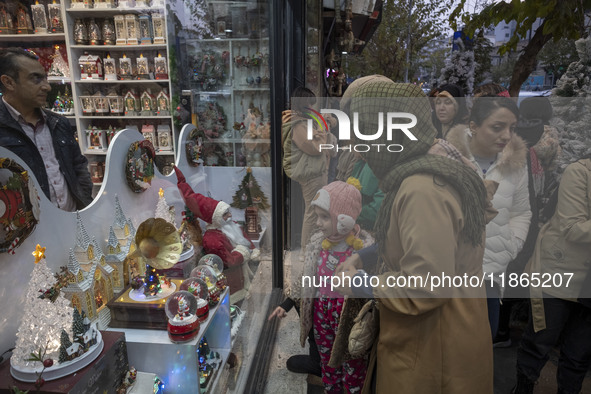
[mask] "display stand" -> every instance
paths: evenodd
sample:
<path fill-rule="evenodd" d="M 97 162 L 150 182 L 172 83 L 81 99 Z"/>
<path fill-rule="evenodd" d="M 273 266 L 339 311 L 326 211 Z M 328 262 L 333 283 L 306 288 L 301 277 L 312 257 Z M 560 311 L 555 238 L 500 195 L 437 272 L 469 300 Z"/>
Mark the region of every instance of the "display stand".
<path fill-rule="evenodd" d="M 168 388 L 174 392 L 183 393 L 195 393 L 199 383 L 199 361 L 197 352 L 201 338 L 205 336 L 208 341 L 210 349 L 219 353 L 221 358 L 218 369 L 210 380 L 205 392 L 214 393 L 221 373 L 221 369 L 226 362 L 231 351 L 229 289 L 225 289 L 221 297 L 219 304 L 210 310 L 208 319 L 201 323 L 198 335 L 190 342 L 179 344 L 171 343 L 167 332 L 162 330 L 126 329 L 118 328 L 113 330 L 125 332 L 129 358 L 129 364 L 139 370 L 151 372 L 160 377 Z"/>

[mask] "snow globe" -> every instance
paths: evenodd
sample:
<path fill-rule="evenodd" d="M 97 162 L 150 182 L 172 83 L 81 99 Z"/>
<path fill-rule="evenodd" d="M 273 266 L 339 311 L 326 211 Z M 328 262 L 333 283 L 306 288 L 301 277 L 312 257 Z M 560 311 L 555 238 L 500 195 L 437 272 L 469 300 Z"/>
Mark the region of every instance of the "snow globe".
<path fill-rule="evenodd" d="M 217 279 L 213 270 L 210 266 L 204 265 L 194 268 L 191 272 L 190 277 L 198 278 L 203 280 L 207 285 L 209 296 L 209 304 L 211 308 L 217 305 L 220 299 L 220 295 L 221 291 L 216 284 L 217 283 Z"/>
<path fill-rule="evenodd" d="M 167 327 L 169 338 L 173 343 L 183 343 L 192 340 L 198 334 L 200 325 L 196 315 L 197 307 L 197 300 L 190 292 L 181 290 L 171 295 L 168 299 L 165 305 L 165 311 L 168 318 L 168 323 Z"/>
<path fill-rule="evenodd" d="M 180 290 L 185 290 L 189 292 L 195 296 L 197 300 L 197 312 L 196 312 L 199 322 L 205 321 L 208 317 L 209 310 L 209 306 L 208 297 L 209 299 L 208 287 L 205 281 L 199 278 L 190 277 L 184 281 L 180 286 Z"/>
<path fill-rule="evenodd" d="M 206 266 L 211 268 L 210 271 L 212 271 L 215 276 L 216 280 L 216 285 L 221 293 L 223 292 L 227 286 L 227 279 L 223 272 L 223 263 L 222 259 L 218 256 L 214 254 L 207 254 L 199 260 L 198 266 Z"/>

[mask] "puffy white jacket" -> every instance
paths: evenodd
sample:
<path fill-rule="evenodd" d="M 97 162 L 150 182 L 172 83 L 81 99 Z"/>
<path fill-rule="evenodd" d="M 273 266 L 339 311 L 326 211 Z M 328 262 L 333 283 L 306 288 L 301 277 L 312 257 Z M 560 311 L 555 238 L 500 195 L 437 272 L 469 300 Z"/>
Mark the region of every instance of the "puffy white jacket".
<path fill-rule="evenodd" d="M 498 154 L 496 160 L 487 171 L 485 175 L 469 150 L 468 142 L 471 137 L 469 130 L 460 131 L 451 130 L 446 139 L 454 145 L 478 168 L 480 176 L 484 179 L 496 181 L 499 185 L 491 203 L 498 212 L 497 216 L 486 225 L 486 242 L 483 263 L 483 270 L 485 274 L 494 274 L 494 280 L 499 286 L 503 285 L 499 275 L 505 272 L 508 265 L 517 255 L 522 248 L 527 235 L 532 215 L 529 200 L 527 165 L 527 147 L 524 141 L 515 134 L 502 152 Z M 504 285 L 509 279 L 505 278 Z"/>

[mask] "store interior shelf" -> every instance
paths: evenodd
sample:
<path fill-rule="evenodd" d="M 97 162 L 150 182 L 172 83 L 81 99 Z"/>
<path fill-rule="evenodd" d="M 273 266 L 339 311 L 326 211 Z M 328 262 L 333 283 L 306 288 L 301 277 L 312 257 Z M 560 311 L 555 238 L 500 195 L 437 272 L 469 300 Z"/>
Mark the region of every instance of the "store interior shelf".
<path fill-rule="evenodd" d="M 109 120 L 122 119 L 122 118 L 127 119 L 135 119 L 139 120 L 144 119 L 156 119 L 169 120 L 171 116 L 156 116 L 158 115 L 150 116 L 129 116 L 117 115 L 113 115 L 111 116 L 80 116 L 79 119 L 86 119 L 90 120 L 105 119 Z"/>
<path fill-rule="evenodd" d="M 69 78 L 54 76 L 48 76 L 48 81 L 50 84 L 53 83 L 60 84 L 71 83 L 71 79 Z"/>
<path fill-rule="evenodd" d="M 73 49 L 77 49 L 95 51 L 99 50 L 114 51 L 139 50 L 165 50 L 168 46 L 165 44 L 145 44 L 141 45 L 72 45 L 71 48 Z"/>
<path fill-rule="evenodd" d="M 108 80 L 88 79 L 84 79 L 76 82 L 76 83 L 81 84 L 134 84 L 157 83 L 169 83 L 169 79 L 148 79 L 132 80 L 134 79 L 126 80 Z"/>
<path fill-rule="evenodd" d="M 26 43 L 39 42 L 64 41 L 65 37 L 65 33 L 47 33 L 45 34 L 6 34 L 0 35 L 0 41 L 7 42 L 28 42 Z"/>
<path fill-rule="evenodd" d="M 123 13 L 130 14 L 139 14 L 155 12 L 164 12 L 164 9 L 161 7 L 149 7 L 143 8 L 67 8 L 66 12 L 76 17 L 107 17 L 112 16 Z"/>
<path fill-rule="evenodd" d="M 107 151 L 96 150 L 88 149 L 84 151 L 84 155 L 105 155 L 106 157 Z"/>

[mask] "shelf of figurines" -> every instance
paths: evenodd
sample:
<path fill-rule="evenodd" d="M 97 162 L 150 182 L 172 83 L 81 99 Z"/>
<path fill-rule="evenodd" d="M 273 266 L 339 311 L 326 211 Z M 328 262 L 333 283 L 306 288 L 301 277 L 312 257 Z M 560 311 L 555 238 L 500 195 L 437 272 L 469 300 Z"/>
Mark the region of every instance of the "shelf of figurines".
<path fill-rule="evenodd" d="M 139 56 L 133 59 L 124 53 L 119 57 L 111 57 L 110 52 L 106 52 L 105 56 L 102 57 L 97 54 L 85 52 L 78 58 L 78 63 L 79 67 L 76 74 L 76 83 L 117 83 L 130 84 L 152 82 L 160 84 L 167 84 L 170 82 L 168 72 L 168 66 L 167 57 L 162 55 L 160 51 L 152 51 L 153 57 L 144 56 L 144 52 L 140 53 Z"/>
<path fill-rule="evenodd" d="M 21 2 L 0 2 L 0 29 L 1 41 L 6 41 L 17 42 L 26 40 L 27 43 L 34 42 L 41 42 L 59 40 L 64 42 L 65 38 L 60 4 L 47 4 L 47 12 L 45 4 L 41 4 L 37 1 L 29 6 Z"/>
<path fill-rule="evenodd" d="M 175 155 L 172 148 L 173 142 L 170 124 L 143 124 L 139 127 L 135 125 L 126 125 L 120 128 L 111 125 L 99 127 L 90 123 L 85 130 L 86 142 L 86 148 L 83 153 L 86 155 L 106 155 L 109 146 L 112 140 L 123 128 L 135 130 L 143 135 L 145 139 L 151 142 L 154 148 L 156 155 Z M 96 177 L 98 184 L 98 179 L 102 179 L 102 177 Z"/>
<path fill-rule="evenodd" d="M 155 44 L 159 45 L 166 44 L 166 27 L 165 16 L 162 9 L 133 9 L 133 13 L 122 14 L 120 9 L 80 10 L 68 9 L 69 16 L 74 17 L 72 43 L 77 46 L 96 45 L 122 46 L 147 44 L 145 45 Z"/>

